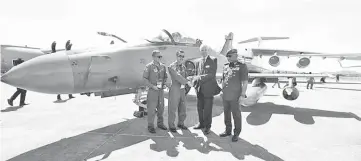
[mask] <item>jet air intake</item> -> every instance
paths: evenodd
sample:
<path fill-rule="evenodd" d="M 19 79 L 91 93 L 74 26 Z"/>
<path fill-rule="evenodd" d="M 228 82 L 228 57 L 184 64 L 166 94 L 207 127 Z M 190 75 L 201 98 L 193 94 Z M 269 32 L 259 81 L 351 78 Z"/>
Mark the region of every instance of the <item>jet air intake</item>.
<path fill-rule="evenodd" d="M 269 60 L 269 65 L 270 65 L 274 67 L 276 67 L 280 65 L 280 58 L 277 56 L 271 56 Z"/>
<path fill-rule="evenodd" d="M 305 57 L 304 57 L 300 59 L 299 60 L 297 64 L 297 67 L 300 68 L 307 68 L 305 67 L 309 66 L 310 62 L 310 59 Z"/>

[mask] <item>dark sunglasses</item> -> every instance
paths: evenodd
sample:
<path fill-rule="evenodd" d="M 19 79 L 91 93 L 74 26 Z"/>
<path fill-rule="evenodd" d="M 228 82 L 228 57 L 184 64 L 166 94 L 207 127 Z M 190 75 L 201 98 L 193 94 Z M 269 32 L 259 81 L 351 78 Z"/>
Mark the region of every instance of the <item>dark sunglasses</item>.
<path fill-rule="evenodd" d="M 184 58 L 186 56 L 182 55 L 178 55 L 179 58 Z"/>
<path fill-rule="evenodd" d="M 155 56 L 160 59 L 161 58 L 163 57 L 161 56 Z"/>
<path fill-rule="evenodd" d="M 232 55 L 228 55 L 225 57 L 232 57 Z"/>

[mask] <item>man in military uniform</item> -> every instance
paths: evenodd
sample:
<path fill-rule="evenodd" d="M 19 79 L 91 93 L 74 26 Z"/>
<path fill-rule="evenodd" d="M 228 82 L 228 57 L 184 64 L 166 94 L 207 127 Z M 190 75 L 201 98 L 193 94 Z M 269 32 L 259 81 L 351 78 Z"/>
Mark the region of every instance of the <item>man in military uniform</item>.
<path fill-rule="evenodd" d="M 222 95 L 224 110 L 224 120 L 226 127 L 225 133 L 220 134 L 220 137 L 225 137 L 231 135 L 232 126 L 231 117 L 231 113 L 232 113 L 235 126 L 234 131 L 234 135 L 231 140 L 234 142 L 238 141 L 238 137 L 240 133 L 242 128 L 242 124 L 241 111 L 239 106 L 239 102 L 242 102 L 246 97 L 246 93 L 248 81 L 248 69 L 246 64 L 240 63 L 237 59 L 238 55 L 236 49 L 231 49 L 226 55 L 229 63 L 225 64 L 223 70 L 223 81 L 222 85 L 223 89 L 222 88 L 223 95 Z"/>
<path fill-rule="evenodd" d="M 212 122 L 212 115 L 213 101 L 214 95 L 219 94 L 220 88 L 217 83 L 216 79 L 217 63 L 217 58 L 209 56 L 208 51 L 209 53 L 210 47 L 204 45 L 200 48 L 200 52 L 202 56 L 196 63 L 196 76 L 192 79 L 196 80 L 195 84 L 195 88 L 197 93 L 197 107 L 199 119 L 199 124 L 193 129 L 203 129 L 204 127 L 204 132 L 206 135 L 210 133 L 210 130 Z"/>
<path fill-rule="evenodd" d="M 183 62 L 184 62 L 184 58 L 185 56 L 184 51 L 180 50 L 176 53 L 177 60 L 175 62 L 171 63 L 169 67 L 168 68 L 171 78 L 172 82 L 169 92 L 168 111 L 168 122 L 169 128 L 171 132 L 176 132 L 176 128 L 174 123 L 176 115 L 176 111 L 178 111 L 178 122 L 177 127 L 182 128 L 180 129 L 186 130 L 187 128 L 184 124 L 184 122 L 186 118 L 186 103 L 185 92 L 186 94 L 185 86 L 187 83 L 190 87 L 191 86 L 193 85 L 186 79 L 187 77 L 186 72 L 186 68 Z"/>
<path fill-rule="evenodd" d="M 157 108 L 157 124 L 158 128 L 165 130 L 167 130 L 167 129 L 164 125 L 163 121 L 164 103 L 164 91 L 163 91 L 167 77 L 166 69 L 165 65 L 160 63 L 162 56 L 159 50 L 154 50 L 152 53 L 153 61 L 150 63 L 146 65 L 143 75 L 143 78 L 145 83 L 149 88 L 149 90 L 147 94 L 147 101 L 148 127 L 148 131 L 151 133 L 155 133 L 154 125 L 155 111 Z"/>
<path fill-rule="evenodd" d="M 22 106 L 27 105 L 25 102 L 26 93 L 27 91 L 23 89 L 19 88 L 17 88 L 17 91 L 10 97 L 11 98 L 7 100 L 9 105 L 12 106 L 13 106 L 13 101 L 17 98 L 19 94 L 21 94 L 20 97 L 20 102 L 19 106 Z M 20 58 L 19 58 L 15 60 L 14 59 L 13 65 L 16 66 L 24 62 L 25 61 Z"/>

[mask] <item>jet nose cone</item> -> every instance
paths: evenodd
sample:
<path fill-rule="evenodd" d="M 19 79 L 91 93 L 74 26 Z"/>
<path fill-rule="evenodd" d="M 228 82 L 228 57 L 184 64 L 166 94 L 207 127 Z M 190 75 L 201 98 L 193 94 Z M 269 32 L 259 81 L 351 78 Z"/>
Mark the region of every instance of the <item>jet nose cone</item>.
<path fill-rule="evenodd" d="M 34 58 L 14 67 L 6 73 L 1 77 L 1 81 L 10 85 L 21 88 L 29 90 L 43 93 L 56 94 L 65 94 L 72 93 L 74 89 L 74 82 L 72 69 L 67 56 L 65 52 L 60 52 L 53 54 L 45 55 Z"/>
<path fill-rule="evenodd" d="M 1 82 L 7 83 L 7 78 L 6 74 L 5 74 L 1 76 Z"/>
<path fill-rule="evenodd" d="M 20 79 L 21 81 L 21 78 L 25 75 L 26 71 L 21 69 L 20 70 L 16 69 L 20 67 L 16 66 L 14 67 L 10 70 L 1 76 L 1 82 L 3 82 L 7 84 L 12 85 L 17 87 L 17 85 L 21 84 Z"/>

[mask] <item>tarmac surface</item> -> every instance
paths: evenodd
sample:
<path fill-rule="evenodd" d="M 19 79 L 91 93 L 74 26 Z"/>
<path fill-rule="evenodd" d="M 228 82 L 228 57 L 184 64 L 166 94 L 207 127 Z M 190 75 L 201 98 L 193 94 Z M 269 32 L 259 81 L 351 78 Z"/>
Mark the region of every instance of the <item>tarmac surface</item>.
<path fill-rule="evenodd" d="M 350 83 L 346 84 L 315 84 L 314 90 L 307 90 L 304 83 L 299 83 L 300 97 L 294 101 L 285 100 L 280 96 L 281 90 L 277 88 L 272 88 L 272 84 L 268 84 L 268 90 L 263 98 L 256 105 L 242 109 L 242 116 L 243 126 L 239 141 L 235 143 L 231 142 L 231 137 L 221 138 L 217 135 L 224 131 L 223 110 L 222 101 L 218 98 L 214 99 L 212 133 L 206 136 L 200 131 L 192 128 L 188 130 L 178 130 L 177 134 L 156 129 L 157 134 L 148 134 L 146 118 L 135 118 L 132 113 L 139 108 L 132 101 L 134 95 L 126 95 L 108 98 L 80 95 L 73 95 L 77 98 L 69 100 L 67 95 L 61 95 L 65 101 L 56 102 L 56 95 L 42 94 L 28 91 L 26 101 L 29 105 L 22 107 L 18 107 L 19 96 L 14 103 L 15 107 L 9 107 L 6 100 L 15 92 L 16 88 L 1 83 L 1 160 L 18 161 L 92 161 L 103 160 L 107 161 L 132 160 L 185 160 L 189 161 L 198 160 L 204 161 L 209 160 L 219 161 L 226 160 L 255 160 L 278 161 L 284 160 L 297 161 L 361 161 L 361 84 Z M 188 96 L 186 127 L 194 127 L 198 122 L 195 96 Z M 164 113 L 165 123 L 167 127 L 167 106 Z"/>

